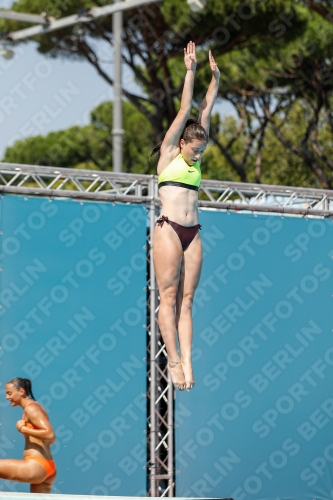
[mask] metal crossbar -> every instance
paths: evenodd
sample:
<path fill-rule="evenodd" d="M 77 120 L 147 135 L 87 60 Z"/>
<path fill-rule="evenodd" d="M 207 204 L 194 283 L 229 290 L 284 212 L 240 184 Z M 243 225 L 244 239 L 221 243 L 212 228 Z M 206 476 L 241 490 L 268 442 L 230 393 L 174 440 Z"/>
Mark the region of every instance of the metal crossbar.
<path fill-rule="evenodd" d="M 157 324 L 157 316 L 159 301 L 152 256 L 154 229 L 159 210 L 157 176 L 95 171 L 4 163 L 0 163 L 0 192 L 19 195 L 86 199 L 88 200 L 144 204 L 147 208 L 147 297 L 147 335 L 148 367 L 147 371 L 148 423 L 148 452 L 149 496 L 154 497 L 173 497 L 175 477 L 174 464 L 174 417 L 173 413 L 174 391 L 167 365 L 166 351 Z M 274 213 L 315 217 L 333 217 L 333 191 L 314 189 L 227 182 L 223 181 L 203 180 L 199 193 L 199 207 L 208 209 Z"/>
<path fill-rule="evenodd" d="M 159 206 L 157 183 L 157 176 L 61 168 L 4 163 L 0 163 L 0 192 L 60 197 L 80 198 L 84 199 L 138 203 L 154 203 Z M 199 206 L 213 209 L 260 212 L 328 217 L 333 216 L 333 191 L 308 188 L 300 188 L 285 186 L 264 185 L 208 180 L 202 180 L 199 195 Z"/>

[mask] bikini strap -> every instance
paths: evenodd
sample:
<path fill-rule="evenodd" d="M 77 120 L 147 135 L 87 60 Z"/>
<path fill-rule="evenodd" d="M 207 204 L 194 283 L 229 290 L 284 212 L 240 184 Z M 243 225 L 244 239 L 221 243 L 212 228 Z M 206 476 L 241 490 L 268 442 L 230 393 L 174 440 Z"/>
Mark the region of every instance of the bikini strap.
<path fill-rule="evenodd" d="M 163 227 L 164 222 L 170 223 L 169 222 L 169 220 L 167 216 L 162 215 L 156 222 L 160 227 Z"/>

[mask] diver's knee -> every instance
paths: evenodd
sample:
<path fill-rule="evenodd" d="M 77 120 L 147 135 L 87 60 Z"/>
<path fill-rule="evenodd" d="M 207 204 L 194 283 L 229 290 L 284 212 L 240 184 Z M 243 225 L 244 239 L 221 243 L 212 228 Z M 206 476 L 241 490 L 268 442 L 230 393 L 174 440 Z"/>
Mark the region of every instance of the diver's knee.
<path fill-rule="evenodd" d="M 184 295 L 182 301 L 182 308 L 184 308 L 188 310 L 191 310 L 193 307 L 193 303 L 194 295 L 191 293 Z"/>
<path fill-rule="evenodd" d="M 165 305 L 169 307 L 173 308 L 176 306 L 177 300 L 177 289 L 173 287 L 169 288 L 160 294 L 160 303 L 163 307 Z"/>

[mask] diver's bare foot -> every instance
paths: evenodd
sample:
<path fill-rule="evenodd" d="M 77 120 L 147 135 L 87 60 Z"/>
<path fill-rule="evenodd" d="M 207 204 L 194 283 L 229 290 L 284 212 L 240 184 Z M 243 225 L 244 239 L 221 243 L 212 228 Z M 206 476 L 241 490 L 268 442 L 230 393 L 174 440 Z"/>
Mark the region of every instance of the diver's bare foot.
<path fill-rule="evenodd" d="M 192 367 L 192 364 L 190 360 L 188 360 L 181 358 L 181 363 L 183 371 L 185 378 L 185 389 L 188 391 L 192 389 L 194 387 L 195 383 Z"/>
<path fill-rule="evenodd" d="M 185 379 L 183 371 L 181 362 L 179 361 L 173 361 L 169 360 L 167 367 L 171 375 L 172 381 L 174 385 L 177 389 L 181 391 L 185 389 Z"/>

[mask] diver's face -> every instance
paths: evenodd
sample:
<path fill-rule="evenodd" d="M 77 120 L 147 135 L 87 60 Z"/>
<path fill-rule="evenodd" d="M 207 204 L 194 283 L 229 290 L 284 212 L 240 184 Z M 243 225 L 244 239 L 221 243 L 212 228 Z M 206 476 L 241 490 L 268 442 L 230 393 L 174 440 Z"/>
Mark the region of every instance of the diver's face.
<path fill-rule="evenodd" d="M 207 142 L 195 139 L 191 142 L 185 143 L 184 139 L 180 139 L 180 145 L 181 153 L 185 161 L 190 165 L 192 165 L 198 161 L 200 162 L 202 155 L 205 150 L 207 146 Z"/>
<path fill-rule="evenodd" d="M 10 384 L 6 384 L 5 388 L 6 396 L 6 400 L 8 400 L 12 406 L 15 406 L 20 405 L 23 395 L 23 389 L 16 389 L 14 385 L 11 382 Z"/>

